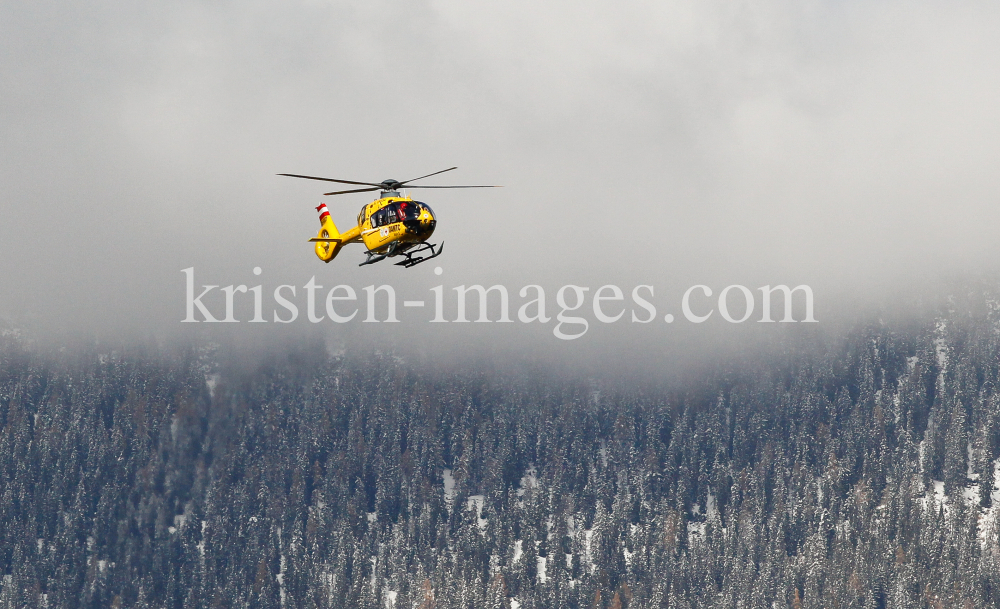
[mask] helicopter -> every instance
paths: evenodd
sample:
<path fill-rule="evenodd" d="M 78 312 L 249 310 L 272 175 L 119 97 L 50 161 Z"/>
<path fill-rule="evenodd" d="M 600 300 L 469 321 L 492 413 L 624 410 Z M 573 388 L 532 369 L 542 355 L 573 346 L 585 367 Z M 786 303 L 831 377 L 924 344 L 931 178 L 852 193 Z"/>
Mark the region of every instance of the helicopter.
<path fill-rule="evenodd" d="M 404 259 L 394 264 L 408 268 L 438 256 L 443 252 L 443 240 L 440 245 L 428 243 L 437 223 L 434 213 L 427 204 L 399 194 L 402 187 L 413 188 L 494 188 L 498 186 L 406 186 L 412 182 L 453 170 L 458 168 L 453 167 L 401 182 L 390 178 L 379 183 L 343 180 L 294 174 L 277 174 L 283 176 L 363 186 L 364 188 L 323 193 L 325 196 L 374 191 L 381 191 L 377 199 L 363 207 L 357 217 L 357 225 L 343 233 L 339 232 L 332 220 L 326 204 L 322 202 L 317 208 L 321 227 L 316 237 L 309 239 L 315 246 L 315 253 L 320 260 L 328 263 L 337 255 L 343 246 L 349 243 L 363 243 L 366 248 L 366 259 L 359 266 L 369 265 L 391 257 L 403 256 Z"/>

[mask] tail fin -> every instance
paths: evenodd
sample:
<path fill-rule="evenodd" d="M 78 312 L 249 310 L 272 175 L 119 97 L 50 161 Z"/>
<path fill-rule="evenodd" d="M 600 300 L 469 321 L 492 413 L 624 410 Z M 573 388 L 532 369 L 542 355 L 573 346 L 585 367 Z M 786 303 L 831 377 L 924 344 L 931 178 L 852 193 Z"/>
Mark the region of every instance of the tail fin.
<path fill-rule="evenodd" d="M 321 204 L 317 209 L 320 213 L 321 228 L 318 233 L 316 238 L 309 240 L 315 242 L 315 252 L 318 258 L 325 262 L 329 262 L 336 256 L 343 244 L 338 230 L 332 220 L 325 204 Z"/>

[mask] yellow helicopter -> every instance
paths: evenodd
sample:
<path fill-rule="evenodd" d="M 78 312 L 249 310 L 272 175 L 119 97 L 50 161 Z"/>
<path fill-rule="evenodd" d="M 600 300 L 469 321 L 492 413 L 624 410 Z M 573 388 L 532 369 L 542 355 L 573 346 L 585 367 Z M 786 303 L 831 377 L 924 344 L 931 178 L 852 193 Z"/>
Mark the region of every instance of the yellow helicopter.
<path fill-rule="evenodd" d="M 337 195 L 362 192 L 381 191 L 377 199 L 363 207 L 357 218 L 357 226 L 343 233 L 339 232 L 332 220 L 325 202 L 317 207 L 321 228 L 316 236 L 308 241 L 315 243 L 315 253 L 323 262 L 330 262 L 345 244 L 358 242 L 365 244 L 367 257 L 359 266 L 372 264 L 388 257 L 404 256 L 404 260 L 394 264 L 408 268 L 440 255 L 443 250 L 443 243 L 436 245 L 428 242 L 437 224 L 433 211 L 427 204 L 400 194 L 399 190 L 411 182 L 456 169 L 453 167 L 401 182 L 390 178 L 378 183 L 351 181 L 293 174 L 277 174 L 284 176 L 355 185 L 368 186 L 363 188 L 325 193 L 323 195 Z M 416 185 L 405 188 L 492 188 L 498 186 L 426 186 Z"/>

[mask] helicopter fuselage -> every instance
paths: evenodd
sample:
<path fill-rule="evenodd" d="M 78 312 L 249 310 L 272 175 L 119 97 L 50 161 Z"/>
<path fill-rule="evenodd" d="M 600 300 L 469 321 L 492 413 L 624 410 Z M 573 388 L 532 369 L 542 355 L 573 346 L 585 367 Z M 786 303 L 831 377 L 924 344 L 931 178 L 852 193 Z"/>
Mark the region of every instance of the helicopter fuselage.
<path fill-rule="evenodd" d="M 315 246 L 316 256 L 326 263 L 335 257 L 343 245 L 356 242 L 364 244 L 370 257 L 374 255 L 393 255 L 402 254 L 417 245 L 424 243 L 433 233 L 437 222 L 431 208 L 426 204 L 401 195 L 397 191 L 382 192 L 381 197 L 363 207 L 357 217 L 357 225 L 343 233 L 339 232 L 328 214 L 321 221 L 322 225 L 317 237 Z"/>
<path fill-rule="evenodd" d="M 436 226 L 436 220 L 432 211 L 426 204 L 407 197 L 401 197 L 397 193 L 379 199 L 365 206 L 359 214 L 358 221 L 362 240 L 370 252 L 384 253 L 395 242 L 397 250 L 401 246 L 423 242 L 430 238 Z"/>

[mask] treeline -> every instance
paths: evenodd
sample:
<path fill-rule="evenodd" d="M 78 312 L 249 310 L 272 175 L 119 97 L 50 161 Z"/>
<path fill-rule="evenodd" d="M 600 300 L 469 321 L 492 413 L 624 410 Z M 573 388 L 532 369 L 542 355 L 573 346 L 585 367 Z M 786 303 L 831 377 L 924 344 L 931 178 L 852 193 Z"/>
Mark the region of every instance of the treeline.
<path fill-rule="evenodd" d="M 652 382 L 575 378 L 512 365 L 444 370 L 389 355 L 329 355 L 321 343 L 275 350 L 247 364 L 224 349 L 201 346 L 178 352 L 42 352 L 9 333 L 0 342 L 0 607 L 206 607 L 539 608 L 992 607 L 1000 604 L 997 465 L 1000 454 L 1000 311 L 988 293 L 977 293 L 921 324 L 865 324 L 844 338 L 795 346 L 785 356 L 722 366 L 694 380 L 659 386 Z"/>

